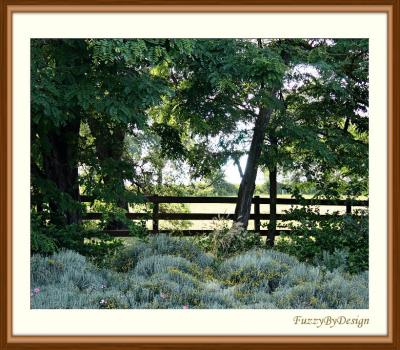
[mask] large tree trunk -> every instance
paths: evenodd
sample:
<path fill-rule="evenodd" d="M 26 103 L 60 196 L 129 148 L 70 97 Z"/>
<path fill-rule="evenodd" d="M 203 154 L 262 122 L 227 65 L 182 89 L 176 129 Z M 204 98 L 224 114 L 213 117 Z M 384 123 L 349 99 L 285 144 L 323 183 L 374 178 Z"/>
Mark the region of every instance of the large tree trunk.
<path fill-rule="evenodd" d="M 100 164 L 104 168 L 110 168 L 110 164 L 106 165 L 111 161 L 117 163 L 121 161 L 123 155 L 123 151 L 126 129 L 124 126 L 116 126 L 111 129 L 101 121 L 90 117 L 88 121 L 91 132 L 95 139 L 95 143 L 96 155 Z M 111 171 L 111 173 L 103 173 L 103 181 L 106 186 L 116 194 L 115 202 L 117 206 L 127 211 L 129 210 L 128 203 L 123 196 L 125 189 L 124 180 L 121 178 L 119 173 L 115 173 Z M 109 230 L 126 229 L 127 227 L 124 223 L 118 220 L 112 220 L 105 229 Z"/>
<path fill-rule="evenodd" d="M 255 183 L 259 161 L 266 131 L 272 112 L 272 108 L 264 108 L 263 106 L 260 110 L 255 123 L 253 135 L 245 170 L 240 185 L 238 193 L 238 198 L 235 209 L 236 221 L 241 224 L 243 228 L 247 229 L 251 208 L 251 203 L 255 187 Z"/>
<path fill-rule="evenodd" d="M 67 194 L 75 201 L 79 201 L 78 164 L 78 147 L 80 123 L 79 117 L 75 120 L 53 132 L 43 135 L 49 143 L 49 151 L 43 153 L 43 167 L 46 178 L 52 181 L 60 192 Z M 76 207 L 72 206 L 63 207 L 61 200 L 53 199 L 49 202 L 51 213 L 51 218 L 52 222 L 58 225 L 63 225 L 76 224 L 80 221 L 78 204 Z"/>

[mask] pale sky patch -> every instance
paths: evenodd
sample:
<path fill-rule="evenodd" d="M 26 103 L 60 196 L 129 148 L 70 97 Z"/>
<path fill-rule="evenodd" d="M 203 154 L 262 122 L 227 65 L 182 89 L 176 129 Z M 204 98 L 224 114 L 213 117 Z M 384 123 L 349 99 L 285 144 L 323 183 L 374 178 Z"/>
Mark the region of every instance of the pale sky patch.
<path fill-rule="evenodd" d="M 223 166 L 223 170 L 225 174 L 225 180 L 230 183 L 235 184 L 240 184 L 241 180 L 239 172 L 237 167 L 232 160 L 230 160 Z M 256 184 L 263 184 L 266 180 L 264 175 L 259 169 L 257 173 Z M 240 162 L 243 172 L 245 171 L 246 164 L 248 156 L 246 155 L 245 155 L 240 158 Z"/>

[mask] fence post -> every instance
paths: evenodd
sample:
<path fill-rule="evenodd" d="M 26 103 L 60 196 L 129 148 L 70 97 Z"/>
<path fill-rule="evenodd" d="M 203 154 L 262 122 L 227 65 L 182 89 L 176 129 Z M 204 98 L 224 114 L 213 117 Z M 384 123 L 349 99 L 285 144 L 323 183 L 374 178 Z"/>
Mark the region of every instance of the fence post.
<path fill-rule="evenodd" d="M 256 232 L 260 233 L 261 229 L 260 216 L 260 196 L 254 196 L 254 228 Z"/>
<path fill-rule="evenodd" d="M 159 233 L 159 223 L 158 219 L 159 209 L 158 195 L 154 195 L 153 198 L 153 205 L 152 226 L 153 232 L 154 234 Z"/>
<path fill-rule="evenodd" d="M 346 214 L 351 214 L 352 212 L 351 203 L 349 199 L 348 199 L 346 203 Z"/>
<path fill-rule="evenodd" d="M 277 214 L 276 208 L 277 204 L 277 169 L 276 165 L 269 168 L 269 173 L 270 187 L 269 185 L 270 193 L 270 218 L 268 226 L 267 243 L 271 248 L 272 246 L 273 248 L 276 234 L 277 218 L 276 214 Z"/>

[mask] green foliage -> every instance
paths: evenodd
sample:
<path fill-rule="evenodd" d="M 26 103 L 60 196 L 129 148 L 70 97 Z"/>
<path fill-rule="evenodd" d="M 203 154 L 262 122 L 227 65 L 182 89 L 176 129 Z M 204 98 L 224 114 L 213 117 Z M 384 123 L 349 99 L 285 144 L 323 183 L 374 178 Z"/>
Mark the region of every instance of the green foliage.
<path fill-rule="evenodd" d="M 233 184 L 226 181 L 226 180 L 222 178 L 212 183 L 211 195 L 216 196 L 236 196 L 238 191 L 238 185 Z"/>
<path fill-rule="evenodd" d="M 134 268 L 145 252 L 147 252 L 148 246 L 144 243 L 138 242 L 128 246 L 123 249 L 116 255 L 112 261 L 112 268 L 119 272 L 126 272 Z"/>
<path fill-rule="evenodd" d="M 164 234 L 160 234 L 153 237 L 149 237 L 147 242 L 138 243 L 127 247 L 118 254 L 113 262 L 113 267 L 118 271 L 125 272 L 135 267 L 139 260 L 157 255 L 164 255 L 181 257 L 193 263 L 197 264 L 202 268 L 206 268 L 211 266 L 213 262 L 213 258 L 209 254 L 205 253 L 196 245 L 192 243 L 187 239 L 183 238 L 170 237 Z"/>
<path fill-rule="evenodd" d="M 329 215 L 321 218 L 318 209 L 310 207 L 303 207 L 303 208 L 292 209 L 288 212 L 293 220 L 299 221 L 296 223 L 291 223 L 287 225 L 290 229 L 290 233 L 285 234 L 276 242 L 276 249 L 291 255 L 296 256 L 299 260 L 311 263 L 315 263 L 324 265 L 331 269 L 340 267 L 352 273 L 368 270 L 369 253 L 368 244 L 369 231 L 368 218 L 368 214 L 364 211 L 359 211 L 353 215 L 339 215 L 335 213 Z"/>
<path fill-rule="evenodd" d="M 229 227 L 229 222 L 220 219 L 217 223 L 218 227 L 208 234 L 206 234 L 196 239 L 197 244 L 207 251 L 219 258 L 227 257 L 238 253 L 261 245 L 261 238 L 258 233 L 251 233 L 244 229 L 241 225 L 236 223 L 231 227 Z"/>
<path fill-rule="evenodd" d="M 61 283 L 65 277 L 65 281 L 71 279 L 74 283 L 82 281 L 83 284 L 88 284 L 91 279 L 97 280 L 96 271 L 95 267 L 88 264 L 85 257 L 75 252 L 68 250 L 63 250 L 48 257 L 42 257 L 38 255 L 31 256 L 31 282 L 33 286 L 37 285 L 41 285 L 49 282 L 54 283 Z"/>
<path fill-rule="evenodd" d="M 168 254 L 182 257 L 192 262 L 197 264 L 201 267 L 204 268 L 208 267 L 213 263 L 213 257 L 203 251 L 196 245 L 191 242 L 191 240 L 183 238 L 178 238 L 170 237 L 166 235 L 158 235 L 150 240 L 148 245 L 152 252 L 152 254 Z M 150 254 L 149 250 L 147 254 Z"/>
<path fill-rule="evenodd" d="M 181 158 L 185 156 L 186 150 L 181 141 L 180 131 L 176 128 L 166 124 L 156 123 L 152 125 L 153 130 L 160 136 L 161 144 L 161 152 L 162 156 L 166 159 L 172 159 Z"/>
<path fill-rule="evenodd" d="M 271 256 L 267 253 L 261 250 L 254 250 L 247 253 L 236 256 L 226 260 L 221 263 L 219 271 L 223 279 L 227 285 L 241 285 L 241 293 L 247 292 L 252 294 L 256 288 L 265 292 L 272 292 L 275 290 L 283 276 L 288 272 L 291 265 L 281 262 L 278 256 Z"/>
<path fill-rule="evenodd" d="M 298 263 L 297 260 L 294 264 L 294 262 L 290 265 L 291 267 L 290 271 L 283 276 L 280 283 L 280 287 L 286 287 L 290 288 L 307 282 L 317 283 L 321 281 L 323 274 L 320 268 L 310 266 L 303 263 Z M 285 256 L 282 252 L 281 255 Z"/>
<path fill-rule="evenodd" d="M 100 266 L 106 266 L 115 254 L 123 245 L 122 241 L 105 234 L 98 230 L 90 230 L 78 225 L 69 225 L 62 227 L 44 222 L 42 216 L 35 214 L 31 214 L 31 254 L 37 254 L 50 255 L 62 249 L 66 249 L 75 251 L 90 258 L 92 262 Z"/>
<path fill-rule="evenodd" d="M 368 308 L 368 273 L 351 276 L 336 270 L 331 272 L 298 262 L 296 258 L 277 251 L 256 249 L 236 255 L 228 259 L 220 261 L 209 260 L 205 265 L 203 260 L 206 255 L 188 241 L 182 245 L 179 239 L 163 236 L 149 238 L 148 242 L 140 242 L 121 254 L 126 258 L 128 250 L 133 262 L 122 273 L 109 269 L 99 269 L 83 256 L 71 251 L 61 251 L 49 257 L 34 255 L 31 260 L 31 307 L 35 309 L 71 308 L 80 309 L 180 309 L 184 308 L 207 309 L 233 309 L 246 308 L 265 309 L 296 308 L 333 309 Z"/>
<path fill-rule="evenodd" d="M 368 194 L 368 42 L 364 40 L 350 40 L 346 39 L 332 40 L 317 39 L 302 41 L 280 41 L 279 45 L 289 52 L 292 64 L 285 77 L 286 84 L 281 91 L 282 108 L 276 110 L 271 121 L 262 162 L 268 167 L 275 163 L 284 171 L 290 173 L 294 181 L 289 187 L 300 189 L 305 193 L 312 188 L 319 197 L 336 198 L 341 196 L 356 197 Z M 277 139 L 277 150 L 271 147 L 271 138 Z M 302 185 L 306 181 L 306 188 Z"/>
<path fill-rule="evenodd" d="M 88 257 L 96 266 L 105 267 L 109 267 L 112 259 L 123 246 L 123 242 L 121 239 L 115 238 L 104 233 L 96 231 L 92 232 L 86 232 L 88 237 L 85 240 L 83 245 L 81 245 L 75 250 Z M 92 238 L 94 234 L 95 238 Z"/>
<path fill-rule="evenodd" d="M 145 277 L 145 278 L 150 276 L 156 274 L 164 273 L 170 271 L 174 271 L 189 272 L 194 270 L 194 266 L 187 260 L 183 258 L 170 255 L 154 255 L 144 258 L 139 261 L 134 270 L 135 274 Z"/>
<path fill-rule="evenodd" d="M 46 228 L 43 224 L 43 219 L 38 215 L 33 214 L 31 217 L 31 245 L 30 243 L 31 250 L 31 254 L 41 254 L 46 255 L 51 254 L 57 251 L 57 244 L 55 238 L 49 236 L 48 232 Z"/>
<path fill-rule="evenodd" d="M 42 216 L 32 212 L 31 219 L 31 253 L 50 254 L 58 250 L 58 248 L 63 248 L 75 250 L 79 249 L 84 237 L 83 236 L 77 225 L 69 225 L 62 228 L 50 223 L 46 222 Z"/>
<path fill-rule="evenodd" d="M 191 189 L 192 195 L 205 196 L 229 196 L 233 197 L 237 195 L 238 189 L 238 185 L 233 184 L 228 182 L 224 179 L 225 174 L 218 174 L 216 179 L 210 179 L 210 184 L 206 183 L 198 183 Z"/>
<path fill-rule="evenodd" d="M 96 230 L 99 231 L 107 230 L 110 226 L 116 223 L 124 228 L 128 229 L 133 237 L 144 237 L 148 234 L 145 225 L 145 220 L 137 222 L 130 219 L 126 217 L 127 210 L 113 203 L 109 203 L 101 202 L 96 200 L 90 209 L 103 215 L 95 227 Z"/>
<path fill-rule="evenodd" d="M 99 39 L 81 40 L 47 40 L 37 39 L 32 41 L 31 49 L 32 57 L 32 124 L 32 202 L 40 212 L 46 211 L 51 222 L 62 227 L 66 224 L 77 223 L 79 207 L 78 196 L 78 182 L 85 187 L 87 195 L 93 195 L 98 199 L 124 207 L 124 203 L 132 201 L 124 187 L 124 180 L 135 180 L 136 174 L 134 166 L 124 155 L 124 136 L 136 130 L 148 129 L 148 109 L 158 104 L 164 96 L 170 94 L 168 79 L 152 72 L 150 67 L 158 65 L 174 53 L 190 47 L 179 40 L 172 45 L 166 40 L 122 40 L 118 39 L 106 40 Z M 64 199 L 70 199 L 78 208 L 67 207 Z M 78 177 L 78 166 L 84 169 Z M 84 131 L 80 132 L 82 126 Z"/>
<path fill-rule="evenodd" d="M 323 281 L 317 291 L 317 297 L 322 307 L 333 308 L 333 309 L 340 308 L 352 309 L 365 308 L 365 302 L 368 298 L 368 279 L 368 273 L 365 272 L 348 278 L 344 278 L 343 275 L 336 272 L 325 274 Z"/>
<path fill-rule="evenodd" d="M 325 268 L 331 271 L 335 270 L 339 270 L 344 271 L 348 269 L 349 252 L 347 247 L 346 249 L 334 249 L 333 253 L 326 251 L 322 251 L 322 256 L 316 256 L 314 259 L 314 264 L 320 266 L 321 268 Z"/>

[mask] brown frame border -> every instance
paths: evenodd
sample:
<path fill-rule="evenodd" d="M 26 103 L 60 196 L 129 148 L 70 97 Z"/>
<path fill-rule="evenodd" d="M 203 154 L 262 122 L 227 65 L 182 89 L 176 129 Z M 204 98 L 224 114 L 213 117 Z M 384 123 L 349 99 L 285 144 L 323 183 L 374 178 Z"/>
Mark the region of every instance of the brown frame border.
<path fill-rule="evenodd" d="M 203 348 L 240 349 L 362 349 L 400 349 L 399 318 L 399 283 L 393 278 L 399 274 L 399 241 L 397 235 L 399 227 L 399 157 L 400 146 L 399 137 L 399 56 L 399 28 L 400 7 L 399 0 L 247 0 L 196 0 L 191 3 L 187 0 L 152 0 L 147 2 L 138 0 L 1 0 L 0 11 L 1 24 L 0 67 L 1 80 L 0 87 L 0 235 L 0 259 L 1 267 L 0 292 L 1 320 L 0 333 L 0 349 L 139 349 Z M 11 23 L 13 12 L 40 12 L 230 12 L 386 12 L 388 16 L 388 169 L 388 317 L 389 332 L 387 336 L 305 336 L 287 337 L 265 336 L 84 336 L 12 336 L 11 285 L 11 246 L 12 242 L 11 211 L 12 196 L 11 191 L 11 172 L 12 158 L 11 139 L 12 121 L 11 98 Z"/>

